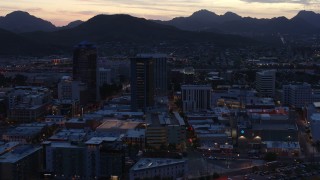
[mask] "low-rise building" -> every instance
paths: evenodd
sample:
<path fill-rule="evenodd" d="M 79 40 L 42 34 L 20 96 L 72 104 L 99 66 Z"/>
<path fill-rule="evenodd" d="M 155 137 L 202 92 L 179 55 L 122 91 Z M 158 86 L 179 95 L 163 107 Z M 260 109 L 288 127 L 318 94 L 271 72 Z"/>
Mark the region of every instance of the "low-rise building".
<path fill-rule="evenodd" d="M 70 179 L 74 178 L 85 179 L 108 179 L 112 176 L 122 177 L 124 170 L 125 158 L 125 154 L 124 147 L 122 143 L 118 138 L 112 137 L 93 137 L 88 140 L 84 142 L 67 141 L 63 142 L 53 141 L 47 141 L 42 143 L 45 155 L 44 173 L 50 174 L 59 179 Z"/>
<path fill-rule="evenodd" d="M 40 175 L 40 171 L 42 170 L 41 164 L 42 160 L 42 148 L 40 147 L 29 145 L 20 145 L 9 143 L 0 146 L 0 150 L 2 150 L 0 157 L 0 175 L 1 179 L 7 180 L 16 179 L 38 179 Z"/>
<path fill-rule="evenodd" d="M 51 92 L 47 88 L 28 86 L 17 86 L 9 93 L 8 98 L 9 105 L 8 108 L 8 118 L 13 121 L 22 122 L 30 122 L 38 120 L 44 117 L 48 109 L 49 108 L 47 108 L 51 101 Z"/>
<path fill-rule="evenodd" d="M 144 129 L 129 129 L 126 134 L 122 137 L 122 141 L 127 144 L 133 145 L 137 145 L 140 149 L 144 149 L 145 148 L 146 140 L 145 134 L 146 130 Z"/>
<path fill-rule="evenodd" d="M 69 129 L 82 129 L 86 128 L 89 129 L 94 130 L 100 125 L 102 120 L 102 116 L 101 116 L 97 114 L 85 114 L 81 117 L 73 118 L 65 122 L 65 127 Z"/>
<path fill-rule="evenodd" d="M 263 146 L 263 142 L 271 141 L 292 142 L 298 142 L 298 128 L 296 124 L 253 124 L 251 129 L 245 128 L 239 128 L 238 131 L 238 144 L 241 150 L 246 151 L 249 149 L 255 150 L 258 152 L 262 151 Z"/>
<path fill-rule="evenodd" d="M 312 136 L 312 140 L 315 142 L 320 141 L 320 130 L 319 132 L 320 126 L 320 113 L 315 113 L 311 115 L 310 120 L 311 130 Z"/>
<path fill-rule="evenodd" d="M 145 122 L 140 121 L 126 120 L 108 119 L 105 119 L 101 125 L 96 128 L 96 130 L 97 132 L 113 134 L 113 136 L 118 136 L 118 137 L 122 134 L 126 134 L 128 130 L 138 129 L 141 128 L 144 123 Z"/>
<path fill-rule="evenodd" d="M 169 116 L 168 114 L 164 113 L 154 113 L 148 114 L 147 120 L 146 135 L 146 141 L 148 146 L 152 147 L 159 148 L 162 146 L 168 146 L 169 144 L 174 145 L 179 149 L 183 149 L 185 147 L 186 135 L 186 128 L 185 123 L 181 116 L 176 112 L 175 111 L 173 115 Z"/>
<path fill-rule="evenodd" d="M 49 135 L 47 130 L 51 127 L 46 123 L 31 123 L 29 124 L 22 124 L 12 129 L 10 129 L 6 132 L 2 134 L 2 139 L 6 141 L 16 141 L 22 143 L 22 144 L 39 142 L 40 141 L 45 137 Z"/>
<path fill-rule="evenodd" d="M 264 141 L 263 144 L 265 144 L 266 147 L 265 152 L 272 152 L 276 153 L 281 156 L 298 156 L 300 153 L 300 146 L 299 142 L 295 142 L 275 141 Z"/>
<path fill-rule="evenodd" d="M 67 117 L 73 117 L 77 115 L 80 115 L 80 109 L 79 100 L 65 99 L 60 99 L 55 100 L 53 105 L 52 108 L 52 114 L 57 115 L 61 115 Z"/>
<path fill-rule="evenodd" d="M 54 142 L 68 142 L 81 143 L 85 142 L 88 138 L 89 137 L 89 133 L 86 131 L 82 129 L 63 129 L 57 132 L 52 136 L 48 139 L 49 141 Z"/>
<path fill-rule="evenodd" d="M 122 143 L 118 138 L 112 137 L 93 137 L 86 142 L 87 151 L 86 168 L 87 178 L 91 178 L 110 179 L 111 177 L 115 177 L 122 178 L 124 172 L 125 160 L 125 154 L 124 147 Z"/>
<path fill-rule="evenodd" d="M 45 116 L 45 122 L 52 123 L 54 123 L 60 126 L 64 126 L 65 122 L 66 122 L 66 118 L 64 116 L 60 115 L 47 115 L 49 116 Z"/>
<path fill-rule="evenodd" d="M 43 143 L 43 150 L 45 155 L 44 172 L 52 175 L 57 178 L 65 179 L 78 178 L 85 178 L 86 172 L 85 166 L 86 164 L 85 158 L 86 156 L 86 146 L 79 146 L 76 144 L 68 142 L 53 142 L 47 141 Z"/>

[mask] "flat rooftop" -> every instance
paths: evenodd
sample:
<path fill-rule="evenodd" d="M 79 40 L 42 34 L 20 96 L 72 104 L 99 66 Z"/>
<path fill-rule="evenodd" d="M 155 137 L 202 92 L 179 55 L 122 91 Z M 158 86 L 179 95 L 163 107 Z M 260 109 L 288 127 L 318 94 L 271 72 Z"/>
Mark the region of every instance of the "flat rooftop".
<path fill-rule="evenodd" d="M 50 141 L 82 141 L 86 140 L 87 133 L 84 130 L 80 129 L 64 129 L 58 132 L 54 135 L 49 138 Z"/>
<path fill-rule="evenodd" d="M 313 104 L 315 108 L 320 108 L 320 102 L 314 102 Z"/>
<path fill-rule="evenodd" d="M 178 112 L 173 112 L 174 116 L 174 118 L 178 121 L 179 125 L 185 125 L 185 123 L 183 119 Z"/>
<path fill-rule="evenodd" d="M 252 129 L 255 130 L 290 130 L 297 131 L 298 129 L 296 125 L 294 124 L 275 124 L 277 125 L 273 124 L 253 124 Z"/>
<path fill-rule="evenodd" d="M 92 138 L 85 142 L 85 144 L 89 144 L 98 145 L 102 143 L 103 142 L 113 142 L 117 140 L 119 138 L 113 137 L 92 137 Z"/>
<path fill-rule="evenodd" d="M 300 145 L 299 142 L 293 142 L 277 141 L 264 141 L 263 144 L 264 142 L 267 146 L 267 148 L 274 148 L 289 149 L 300 149 Z"/>
<path fill-rule="evenodd" d="M 129 170 L 134 171 L 135 171 L 152 168 L 156 168 L 169 165 L 173 165 L 177 164 L 186 163 L 186 161 L 182 159 L 176 159 L 158 158 L 142 158 Z"/>
<path fill-rule="evenodd" d="M 67 121 L 65 122 L 68 123 L 77 123 L 81 124 L 86 123 L 87 119 L 81 118 L 72 118 Z"/>
<path fill-rule="evenodd" d="M 77 144 L 73 144 L 69 142 L 56 142 L 46 141 L 41 144 L 50 145 L 50 147 L 57 148 L 84 148 L 86 147 L 75 145 Z"/>
<path fill-rule="evenodd" d="M 109 120 L 105 120 L 101 125 L 97 127 L 97 130 L 103 130 L 114 129 L 125 130 L 134 129 L 138 127 L 143 122 L 139 121 L 133 121 L 117 120 L 114 119 L 112 120 L 107 119 Z"/>
<path fill-rule="evenodd" d="M 6 152 L 11 151 L 11 149 L 19 145 L 19 142 L 10 142 L 6 143 L 0 146 L 0 155 L 4 154 Z"/>
<path fill-rule="evenodd" d="M 13 150 L 0 156 L 0 163 L 15 163 L 20 160 L 40 150 L 42 148 L 40 147 L 35 147 L 31 145 L 22 145 L 15 147 Z"/>
<path fill-rule="evenodd" d="M 212 86 L 208 84 L 209 85 L 200 85 L 188 84 L 184 84 L 186 85 L 182 85 L 181 88 L 182 89 L 189 89 L 187 88 L 196 89 L 200 89 L 211 90 L 212 88 Z"/>
<path fill-rule="evenodd" d="M 137 56 L 135 57 L 142 58 L 165 58 L 169 57 L 165 54 L 157 53 L 143 53 L 141 54 L 137 54 Z"/>
<path fill-rule="evenodd" d="M 120 112 L 116 110 L 98 110 L 100 111 L 96 111 L 95 114 L 97 114 L 105 116 L 112 116 L 110 115 L 114 116 L 118 115 L 127 116 L 142 116 L 145 114 L 142 112 Z"/>
<path fill-rule="evenodd" d="M 158 126 L 175 125 L 184 126 L 185 124 L 184 120 L 183 119 L 179 114 L 180 113 L 174 112 L 174 114 L 173 115 L 169 115 L 168 113 L 161 112 L 163 113 L 155 113 L 147 114 L 147 121 L 150 127 L 151 126 Z"/>
<path fill-rule="evenodd" d="M 4 134 L 4 135 L 11 136 L 34 136 L 38 134 L 42 131 L 43 127 L 17 127 L 15 128 L 7 131 L 9 132 L 5 133 Z"/>
<path fill-rule="evenodd" d="M 136 138 L 145 137 L 145 133 L 146 131 L 145 129 L 133 130 L 135 129 L 132 129 L 128 130 L 125 136 L 127 137 L 131 137 Z"/>

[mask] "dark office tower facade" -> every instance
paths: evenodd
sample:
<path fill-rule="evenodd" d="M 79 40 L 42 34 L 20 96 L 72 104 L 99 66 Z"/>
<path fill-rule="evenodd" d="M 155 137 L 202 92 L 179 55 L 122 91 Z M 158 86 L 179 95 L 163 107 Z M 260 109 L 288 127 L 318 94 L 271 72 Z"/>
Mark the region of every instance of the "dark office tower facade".
<path fill-rule="evenodd" d="M 154 106 L 154 88 L 155 90 L 154 83 L 154 62 L 152 58 L 148 58 L 138 57 L 136 58 L 132 58 L 131 61 L 131 106 L 132 110 L 136 111 L 139 110 L 145 111 L 149 108 L 153 106 Z"/>
<path fill-rule="evenodd" d="M 138 54 L 137 57 L 142 58 L 151 58 L 154 64 L 154 84 L 155 96 L 159 97 L 160 96 L 167 96 L 168 82 L 167 71 L 167 59 L 168 59 L 166 54 L 158 54 L 154 53 L 156 54 Z"/>
<path fill-rule="evenodd" d="M 163 54 L 154 54 L 153 57 L 155 65 L 154 67 L 155 71 L 154 80 L 155 78 L 155 92 L 156 96 L 167 96 L 168 83 L 167 72 L 167 56 Z"/>
<path fill-rule="evenodd" d="M 73 59 L 73 79 L 77 81 L 81 81 L 87 85 L 86 97 L 87 97 L 89 102 L 91 102 L 96 101 L 97 95 L 96 81 L 97 61 L 97 49 L 95 45 L 91 43 L 85 42 L 81 42 L 79 45 L 75 46 L 74 50 Z"/>

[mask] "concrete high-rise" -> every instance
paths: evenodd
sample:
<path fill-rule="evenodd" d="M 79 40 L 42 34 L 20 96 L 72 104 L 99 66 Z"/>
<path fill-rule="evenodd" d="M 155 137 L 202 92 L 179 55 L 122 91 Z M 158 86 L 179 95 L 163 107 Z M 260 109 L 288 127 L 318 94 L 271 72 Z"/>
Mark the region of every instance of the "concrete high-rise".
<path fill-rule="evenodd" d="M 183 85 L 181 86 L 182 94 L 183 112 L 192 112 L 203 111 L 207 110 L 211 108 L 211 91 L 212 87 L 209 85 Z"/>
<path fill-rule="evenodd" d="M 307 106 L 312 102 L 312 89 L 310 84 L 306 83 L 299 83 L 301 84 L 296 84 L 284 85 L 283 88 L 282 100 L 282 104 L 292 106 L 290 107 L 301 108 Z"/>
<path fill-rule="evenodd" d="M 76 100 L 81 102 L 81 94 L 83 90 L 84 92 L 87 88 L 86 84 L 83 83 L 79 81 L 73 81 L 71 77 L 67 76 L 63 76 L 58 84 L 58 99 L 61 100 Z"/>
<path fill-rule="evenodd" d="M 275 88 L 276 72 L 275 70 L 268 70 L 264 71 L 261 71 L 256 73 L 256 90 L 258 91 L 258 95 L 261 97 L 274 97 L 275 92 Z"/>
<path fill-rule="evenodd" d="M 111 69 L 107 69 L 103 67 L 99 67 L 97 71 L 97 99 L 101 99 L 100 95 L 101 95 L 100 89 L 103 85 L 108 84 L 112 84 L 112 72 L 111 74 L 112 70 Z"/>
<path fill-rule="evenodd" d="M 87 96 L 89 99 L 89 101 L 95 101 L 97 97 L 96 77 L 97 65 L 97 49 L 95 45 L 84 41 L 79 44 L 79 45 L 75 46 L 73 56 L 73 79 L 77 81 L 80 81 L 87 84 Z"/>

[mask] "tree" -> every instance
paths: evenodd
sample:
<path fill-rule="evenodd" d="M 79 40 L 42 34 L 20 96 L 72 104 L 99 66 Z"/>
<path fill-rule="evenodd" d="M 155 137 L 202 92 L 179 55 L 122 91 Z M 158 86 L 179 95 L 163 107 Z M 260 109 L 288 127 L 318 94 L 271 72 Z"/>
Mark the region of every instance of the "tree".
<path fill-rule="evenodd" d="M 176 145 L 171 143 L 168 145 L 168 150 L 173 151 L 177 150 L 176 149 Z"/>
<path fill-rule="evenodd" d="M 267 153 L 266 154 L 264 158 L 266 162 L 267 161 L 268 162 L 277 160 L 277 154 L 273 152 L 269 152 Z"/>
<path fill-rule="evenodd" d="M 212 176 L 214 179 L 217 179 L 221 176 L 219 174 L 215 172 Z"/>
<path fill-rule="evenodd" d="M 120 83 L 124 83 L 128 81 L 126 77 L 123 75 L 119 75 L 119 79 Z"/>
<path fill-rule="evenodd" d="M 168 150 L 168 146 L 165 144 L 161 144 L 160 146 L 160 150 L 164 150 L 164 151 Z"/>
<path fill-rule="evenodd" d="M 8 86 L 9 82 L 11 82 L 11 78 L 7 77 L 6 77 L 2 74 L 0 74 L 0 86 Z"/>
<path fill-rule="evenodd" d="M 174 102 L 174 103 L 178 108 L 182 109 L 182 100 L 180 97 L 178 100 L 177 98 Z"/>
<path fill-rule="evenodd" d="M 320 141 L 318 139 L 315 144 L 316 148 L 319 153 L 320 150 Z"/>
<path fill-rule="evenodd" d="M 252 169 L 253 172 L 255 172 L 259 170 L 260 169 L 256 166 L 253 166 Z"/>
<path fill-rule="evenodd" d="M 21 86 L 26 85 L 26 82 L 28 78 L 26 78 L 28 77 L 20 74 L 16 74 L 12 81 L 13 81 L 14 85 L 16 85 Z"/>
<path fill-rule="evenodd" d="M 103 84 L 100 88 L 100 95 L 102 99 L 106 99 L 106 98 L 115 94 L 119 92 L 122 88 L 122 86 L 120 85 L 118 85 L 114 83 L 112 84 Z"/>

